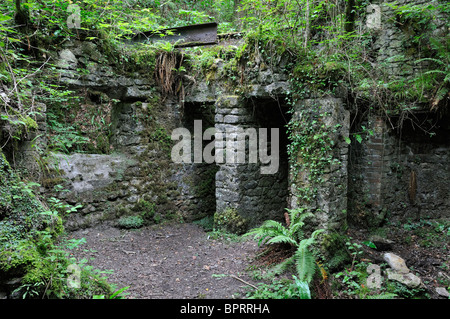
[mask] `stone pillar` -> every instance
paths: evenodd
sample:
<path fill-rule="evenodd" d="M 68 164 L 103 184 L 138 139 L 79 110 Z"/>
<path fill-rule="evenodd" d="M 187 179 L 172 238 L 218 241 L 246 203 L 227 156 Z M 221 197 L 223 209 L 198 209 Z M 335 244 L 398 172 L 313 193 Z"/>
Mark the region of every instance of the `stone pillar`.
<path fill-rule="evenodd" d="M 310 165 L 305 150 L 299 150 L 297 160 L 298 168 L 291 167 L 291 195 L 290 204 L 291 208 L 303 207 L 313 212 L 315 217 L 312 226 L 316 229 L 324 229 L 332 231 L 338 231 L 344 229 L 346 225 L 347 199 L 347 189 L 348 141 L 350 121 L 349 111 L 345 109 L 341 99 L 332 98 L 302 100 L 296 105 L 292 120 L 300 123 L 297 134 L 309 134 L 302 137 L 303 141 L 311 141 L 311 144 L 305 143 L 304 147 L 316 147 L 314 140 L 321 139 L 331 145 L 325 153 L 320 152 L 318 155 L 328 159 L 318 164 L 318 168 L 315 162 Z M 307 190 L 307 197 L 303 192 Z M 311 128 L 305 130 L 304 126 Z"/>
<path fill-rule="evenodd" d="M 248 119 L 243 109 L 240 108 L 238 96 L 225 96 L 218 99 L 215 104 L 215 127 L 216 131 L 215 138 L 215 148 L 216 164 L 220 166 L 216 176 L 216 209 L 219 214 L 229 209 L 238 209 L 242 196 L 239 190 L 241 181 L 239 177 L 238 168 L 241 164 L 227 162 L 227 156 L 232 155 L 226 153 L 227 145 L 226 137 L 237 133 L 238 128 Z M 236 146 L 236 142 L 231 142 L 229 146 Z"/>
<path fill-rule="evenodd" d="M 368 136 L 368 139 L 366 143 L 366 153 L 365 157 L 367 165 L 365 171 L 368 194 L 369 204 L 373 207 L 379 210 L 382 206 L 382 183 L 384 172 L 384 136 L 386 129 L 386 125 L 383 119 L 379 116 L 373 120 L 373 135 Z"/>
<path fill-rule="evenodd" d="M 393 191 L 386 182 L 391 169 L 391 160 L 395 161 L 395 157 L 393 153 L 396 146 L 394 140 L 390 141 L 388 133 L 389 129 L 383 117 L 379 115 L 369 115 L 366 121 L 365 121 L 355 129 L 361 137 L 361 141 L 353 141 L 351 147 L 351 165 L 349 179 L 351 183 L 349 186 L 349 199 L 350 203 L 348 219 L 350 224 L 365 227 L 376 227 L 385 219 L 386 215 L 385 200 L 386 196 L 391 197 L 389 193 Z"/>
<path fill-rule="evenodd" d="M 242 226 L 236 232 L 241 232 L 253 227 L 258 226 L 268 219 L 282 219 L 287 205 L 287 196 L 288 190 L 286 169 L 279 162 L 276 168 L 272 170 L 263 168 L 272 167 L 261 155 L 262 146 L 267 145 L 268 154 L 273 159 L 275 154 L 279 156 L 275 143 L 276 134 L 268 136 L 264 139 L 265 133 L 273 129 L 272 123 L 260 121 L 254 108 L 259 108 L 259 112 L 264 113 L 266 105 L 261 101 L 256 100 L 254 104 L 235 96 L 226 96 L 218 99 L 215 105 L 215 127 L 216 131 L 215 144 L 216 163 L 219 167 L 216 177 L 216 216 L 231 210 Z M 245 160 L 239 157 L 244 152 Z"/>

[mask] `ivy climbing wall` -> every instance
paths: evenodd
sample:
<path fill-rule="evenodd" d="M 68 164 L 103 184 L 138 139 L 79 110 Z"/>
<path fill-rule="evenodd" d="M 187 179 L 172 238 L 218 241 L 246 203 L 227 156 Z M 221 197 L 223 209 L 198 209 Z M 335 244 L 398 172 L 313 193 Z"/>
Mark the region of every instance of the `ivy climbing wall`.
<path fill-rule="evenodd" d="M 363 80 L 351 73 L 359 68 L 347 70 L 335 60 L 325 63 L 309 52 L 296 55 L 284 48 L 265 50 L 263 40 L 252 38 L 231 44 L 232 49 L 210 49 L 226 52 L 223 58 L 215 58 L 210 67 L 195 73 L 195 66 L 181 63 L 185 53 L 171 54 L 173 65 L 157 65 L 156 56 L 139 57 L 149 62 L 141 65 L 119 64 L 108 59 L 107 50 L 89 41 L 68 41 L 54 56 L 60 84 L 84 97 L 74 118 L 86 129 L 102 117 L 102 133 L 93 137 L 86 132 L 82 137 L 90 140 L 90 147 L 38 160 L 46 167 L 56 164 L 49 172 L 39 177 L 44 182 L 42 192 L 51 192 L 62 181 L 69 192 L 57 195 L 73 204 L 84 204 L 77 214 L 70 218 L 68 224 L 76 228 L 138 214 L 151 224 L 168 218 L 189 221 L 215 216 L 218 223 L 227 224 L 233 232 L 242 232 L 268 219 L 283 220 L 286 208 L 303 208 L 314 212 L 313 227 L 341 231 L 349 224 L 370 227 L 381 225 L 392 218 L 399 220 L 422 217 L 440 218 L 449 216 L 448 178 L 449 168 L 448 114 L 433 113 L 422 103 L 405 99 L 410 77 L 417 73 L 426 61 L 420 61 L 421 30 L 424 22 L 400 6 L 410 3 L 421 4 L 425 1 L 404 1 L 397 4 L 374 1 L 364 20 L 358 21 L 359 33 L 369 32 Z M 259 129 L 279 128 L 278 149 L 268 141 L 268 151 L 278 151 L 277 171 L 264 175 L 259 152 L 256 163 L 249 162 L 250 151 L 244 163 L 227 162 L 227 141 L 215 139 L 215 156 L 225 156 L 214 163 L 174 163 L 170 157 L 173 144 L 171 133 L 177 127 L 188 128 L 194 140 L 194 120 L 201 120 L 204 128 L 213 127 L 218 131 L 235 137 L 234 146 L 242 142 L 248 147 L 251 143 L 237 134 L 248 129 L 256 129 L 256 143 L 260 141 Z M 30 167 L 37 154 L 30 151 L 35 137 L 49 135 L 50 141 L 55 142 L 54 118 L 44 118 L 38 120 L 39 130 L 23 143 L 15 157 L 19 166 Z M 170 78 L 163 79 L 171 94 L 164 95 L 154 76 L 154 67 Z M 428 31 L 437 36 L 445 30 L 444 18 L 436 17 L 436 28 Z M 342 84 L 347 76 L 359 84 L 350 90 Z M 394 78 L 383 77 L 370 77 L 381 70 Z M 44 138 L 35 140 L 45 149 L 48 141 Z M 46 124 L 51 124 L 54 133 L 48 134 Z M 393 85 L 388 95 L 384 88 Z M 35 171 L 42 173 L 38 163 Z M 383 85 L 373 85 L 378 79 Z M 66 139 L 66 144 L 76 144 Z"/>
<path fill-rule="evenodd" d="M 339 232 L 343 230 L 347 225 L 348 157 L 349 146 L 347 142 L 350 131 L 350 113 L 340 98 L 326 98 L 322 99 L 300 100 L 294 108 L 293 119 L 294 124 L 291 129 L 291 155 L 294 161 L 290 173 L 291 201 L 289 205 L 293 208 L 304 208 L 314 212 L 315 217 L 313 223 L 314 227 Z"/>

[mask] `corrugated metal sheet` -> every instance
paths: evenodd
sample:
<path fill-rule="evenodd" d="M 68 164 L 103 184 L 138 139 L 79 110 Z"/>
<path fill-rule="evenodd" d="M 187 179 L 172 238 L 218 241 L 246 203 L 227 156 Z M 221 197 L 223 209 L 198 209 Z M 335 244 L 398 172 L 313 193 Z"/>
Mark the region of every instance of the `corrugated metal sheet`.
<path fill-rule="evenodd" d="M 126 36 L 129 43 L 153 43 L 159 41 L 167 41 L 175 44 L 175 47 L 187 47 L 207 45 L 217 44 L 218 40 L 217 35 L 217 23 L 213 22 L 213 23 L 198 24 L 194 25 L 151 31 Z"/>

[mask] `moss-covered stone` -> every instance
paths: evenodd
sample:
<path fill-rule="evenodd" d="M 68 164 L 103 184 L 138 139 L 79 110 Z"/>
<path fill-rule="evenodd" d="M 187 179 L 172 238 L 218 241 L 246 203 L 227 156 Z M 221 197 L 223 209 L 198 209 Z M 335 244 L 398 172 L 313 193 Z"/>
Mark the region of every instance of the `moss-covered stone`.
<path fill-rule="evenodd" d="M 214 224 L 216 229 L 224 230 L 231 233 L 242 234 L 248 229 L 248 221 L 239 214 L 236 209 L 229 208 L 221 212 L 217 212 L 214 216 Z"/>
<path fill-rule="evenodd" d="M 60 218 L 53 216 L 43 214 L 46 210 L 32 192 L 31 184 L 27 184 L 19 180 L 18 176 L 14 173 L 2 152 L 0 152 L 0 266 L 0 282 L 6 281 L 12 277 L 20 277 L 26 274 L 39 260 L 43 251 L 42 246 L 56 237 L 62 230 L 62 223 Z M 41 235 L 45 232 L 48 235 L 44 241 Z"/>
<path fill-rule="evenodd" d="M 36 184 L 22 181 L 11 168 L 3 153 L 0 150 L 0 291 L 14 298 L 29 298 L 46 296 L 51 298 L 88 297 L 93 291 L 107 293 L 111 290 L 108 284 L 98 279 L 94 280 L 92 274 L 88 275 L 85 273 L 83 284 L 88 286 L 75 292 L 67 288 L 66 279 L 67 275 L 66 270 L 71 261 L 66 251 L 57 245 L 57 241 L 64 230 L 62 219 L 56 211 L 45 206 L 34 193 L 33 188 Z"/>

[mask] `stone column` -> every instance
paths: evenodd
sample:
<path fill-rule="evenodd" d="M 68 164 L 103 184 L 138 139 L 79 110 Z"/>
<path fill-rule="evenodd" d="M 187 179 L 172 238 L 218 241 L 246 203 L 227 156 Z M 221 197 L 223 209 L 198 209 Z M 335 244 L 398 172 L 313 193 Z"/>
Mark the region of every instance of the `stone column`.
<path fill-rule="evenodd" d="M 311 178 L 312 170 L 318 168 L 309 166 L 300 149 L 297 160 L 299 165 L 299 172 L 294 172 L 291 165 L 291 197 L 290 204 L 291 208 L 304 207 L 315 213 L 313 225 L 315 229 L 321 228 L 332 231 L 338 231 L 344 229 L 346 224 L 347 202 L 347 189 L 348 141 L 350 122 L 349 111 L 345 109 L 341 99 L 332 98 L 302 100 L 296 105 L 292 120 L 299 121 L 301 125 L 311 126 L 318 129 L 304 130 L 300 127 L 298 135 L 309 131 L 307 138 L 313 142 L 320 133 L 319 129 L 327 132 L 325 137 L 317 137 L 329 141 L 331 148 L 323 155 L 329 158 L 323 167 L 319 169 L 319 176 Z M 311 197 L 306 199 L 299 196 L 303 189 L 310 190 Z M 314 144 L 304 146 L 314 148 Z"/>
<path fill-rule="evenodd" d="M 228 208 L 237 209 L 242 198 L 242 195 L 239 191 L 241 181 L 238 168 L 244 164 L 230 161 L 231 157 L 236 154 L 231 154 L 231 148 L 237 149 L 237 140 L 226 140 L 232 138 L 237 137 L 238 130 L 250 118 L 245 113 L 245 109 L 241 107 L 238 96 L 225 96 L 218 99 L 215 105 L 215 127 L 216 131 L 215 138 L 215 148 L 216 162 L 219 166 L 219 170 L 216 174 L 216 203 L 218 212 L 222 212 Z"/>
<path fill-rule="evenodd" d="M 242 180 L 241 181 L 238 167 L 244 164 L 232 163 L 230 160 L 231 156 L 230 147 L 238 145 L 235 141 L 229 142 L 227 146 L 227 137 L 237 134 L 238 129 L 247 118 L 240 106 L 238 96 L 225 96 L 219 98 L 215 104 L 215 162 L 220 167 L 216 175 L 216 221 L 218 215 L 223 227 L 233 231 L 241 232 L 245 231 L 246 220 L 243 219 L 231 221 L 231 218 L 235 219 L 242 199 L 242 193 L 239 191 Z M 226 216 L 223 214 L 230 214 L 231 211 L 235 212 L 236 216 Z M 237 227 L 237 222 L 242 224 Z"/>
<path fill-rule="evenodd" d="M 242 227 L 237 231 L 244 231 L 251 227 L 258 226 L 268 219 L 282 220 L 287 206 L 287 195 L 288 191 L 287 178 L 287 165 L 280 153 L 280 129 L 275 122 L 268 121 L 261 118 L 261 113 L 265 114 L 269 111 L 263 101 L 258 100 L 250 101 L 234 96 L 226 96 L 218 99 L 216 103 L 215 127 L 216 131 L 215 148 L 216 162 L 219 166 L 219 170 L 216 174 L 216 199 L 217 215 L 232 210 L 238 215 L 239 223 L 243 220 Z"/>
<path fill-rule="evenodd" d="M 384 171 L 384 136 L 386 129 L 386 125 L 382 117 L 378 116 L 373 120 L 373 135 L 368 136 L 368 139 L 366 143 L 366 155 L 365 157 L 367 161 L 366 171 L 365 175 L 367 184 L 369 200 L 369 204 L 380 210 L 382 206 L 382 183 Z"/>

